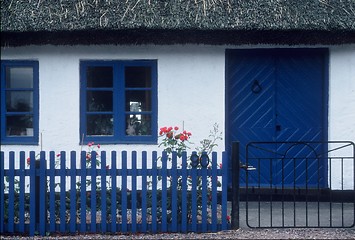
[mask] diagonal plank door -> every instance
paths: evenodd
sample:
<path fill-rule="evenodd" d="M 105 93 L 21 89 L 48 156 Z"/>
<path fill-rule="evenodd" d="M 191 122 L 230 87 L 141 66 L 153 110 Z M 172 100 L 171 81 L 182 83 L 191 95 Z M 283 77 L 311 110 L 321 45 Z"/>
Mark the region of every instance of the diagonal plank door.
<path fill-rule="evenodd" d="M 249 142 L 258 141 L 270 142 L 295 141 L 326 141 L 324 96 L 325 68 L 325 51 L 317 49 L 269 49 L 267 50 L 235 50 L 227 51 L 227 112 L 227 123 L 228 129 L 227 140 L 229 145 L 232 141 L 239 141 L 241 145 L 241 161 L 245 163 L 245 147 Z M 276 161 L 262 161 L 258 167 L 262 170 L 260 174 L 251 172 L 249 176 L 250 184 L 260 182 L 261 185 L 280 184 L 282 172 L 280 163 Z M 301 169 L 297 173 L 300 182 L 304 180 L 304 162 L 302 161 L 295 165 L 286 163 L 284 175 L 284 183 L 292 183 L 295 169 Z M 262 158 L 275 158 L 278 152 L 287 151 L 281 144 L 275 144 L 273 149 L 268 152 L 264 152 Z M 291 151 L 296 156 L 310 154 L 307 149 L 300 149 Z M 250 152 L 249 157 L 259 153 Z M 241 180 L 245 179 L 241 171 Z"/>

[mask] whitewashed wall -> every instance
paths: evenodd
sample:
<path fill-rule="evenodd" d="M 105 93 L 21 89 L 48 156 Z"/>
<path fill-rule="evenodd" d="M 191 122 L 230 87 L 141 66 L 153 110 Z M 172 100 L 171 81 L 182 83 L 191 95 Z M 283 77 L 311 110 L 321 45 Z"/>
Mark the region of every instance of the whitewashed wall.
<path fill-rule="evenodd" d="M 41 134 L 41 146 L 31 146 L 1 145 L 1 151 L 11 151 L 47 150 L 61 151 L 80 150 L 79 121 L 79 87 L 79 61 L 86 59 L 158 59 L 158 126 L 182 126 L 193 134 L 191 140 L 196 145 L 202 138 L 206 138 L 214 123 L 217 123 L 225 135 L 225 46 L 184 45 L 184 46 L 43 46 L 30 46 L 14 48 L 1 48 L 1 59 L 39 60 L 40 107 L 39 130 Z M 329 140 L 346 140 L 355 141 L 355 45 L 330 47 L 329 100 Z M 158 150 L 157 145 L 121 145 L 103 145 L 102 149 L 107 151 L 136 150 Z M 353 188 L 353 181 L 350 174 L 354 167 L 349 163 L 346 167 L 347 171 L 346 188 Z M 337 175 L 339 171 L 335 171 L 332 187 L 338 189 L 339 183 Z M 216 150 L 220 152 L 226 148 L 222 140 Z"/>

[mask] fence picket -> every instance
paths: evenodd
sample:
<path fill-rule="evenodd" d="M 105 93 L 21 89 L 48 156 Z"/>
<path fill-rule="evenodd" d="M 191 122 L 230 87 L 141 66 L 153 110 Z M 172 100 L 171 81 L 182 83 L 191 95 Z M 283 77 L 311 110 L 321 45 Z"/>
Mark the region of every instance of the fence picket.
<path fill-rule="evenodd" d="M 172 214 L 171 212 L 172 226 L 171 230 L 172 232 L 176 232 L 178 231 L 177 227 L 177 223 L 178 219 L 177 212 L 178 196 L 177 194 L 179 190 L 178 189 L 177 185 L 178 181 L 177 168 L 177 154 L 175 151 L 172 155 L 172 166 L 171 177 L 172 181 L 171 190 L 171 206 Z"/>
<path fill-rule="evenodd" d="M 116 151 L 112 151 L 111 156 L 111 170 L 110 168 L 111 174 L 111 179 L 112 183 L 111 192 L 111 232 L 116 232 L 117 230 L 117 223 L 116 225 L 117 217 L 117 172 L 117 155 Z"/>
<path fill-rule="evenodd" d="M 49 155 L 49 169 L 47 172 L 49 176 L 49 201 L 50 223 L 49 230 L 50 232 L 54 232 L 56 229 L 55 230 L 56 222 L 55 215 L 56 211 L 55 206 L 55 170 L 55 155 L 54 151 L 51 151 Z"/>
<path fill-rule="evenodd" d="M 39 208 L 36 212 L 40 215 L 38 216 L 39 222 L 38 220 L 39 226 L 39 234 L 43 236 L 44 234 L 45 236 L 46 224 L 47 221 L 46 216 L 47 216 L 46 209 L 46 186 L 46 162 L 45 157 L 46 159 L 45 152 L 41 150 L 40 154 L 40 158 L 39 167 L 38 172 L 39 170 L 39 175 L 37 179 L 39 188 L 38 190 L 39 192 L 37 202 L 39 202 Z"/>
<path fill-rule="evenodd" d="M 152 222 L 152 227 L 151 231 L 153 232 L 157 232 L 157 211 L 154 210 L 157 210 L 157 152 L 154 151 L 152 155 L 153 155 L 152 162 L 153 160 L 152 166 L 153 164 L 152 175 L 152 185 L 151 196 L 151 200 L 152 208 L 151 206 Z"/>
<path fill-rule="evenodd" d="M 77 219 L 76 214 L 77 216 L 76 209 L 76 205 L 77 201 L 76 196 L 77 198 L 76 189 L 76 174 L 77 176 L 76 167 L 76 153 L 75 151 L 71 151 L 70 158 L 70 178 L 71 176 L 70 183 L 71 187 L 70 196 L 70 232 L 73 233 L 76 231 L 76 223 Z"/>
<path fill-rule="evenodd" d="M 181 230 L 184 234 L 185 233 L 188 231 L 188 226 L 187 207 L 187 198 L 188 194 L 187 177 L 188 179 L 187 170 L 187 154 L 188 153 L 184 152 L 182 154 L 182 166 L 181 164 L 182 171 L 181 176 L 182 174 L 182 182 L 181 205 L 182 203 L 181 210 Z"/>
<path fill-rule="evenodd" d="M 101 175 L 100 173 L 101 179 L 101 198 L 100 202 L 101 216 L 101 232 L 106 232 L 107 230 L 107 200 L 106 195 L 107 197 L 106 178 L 107 173 L 106 164 L 106 153 L 107 152 L 103 151 L 101 153 Z"/>
<path fill-rule="evenodd" d="M 66 153 L 63 151 L 62 150 L 60 157 L 60 168 L 59 172 L 60 178 L 60 230 L 61 232 L 65 232 L 66 231 L 65 227 L 66 219 Z"/>
<path fill-rule="evenodd" d="M 80 207 L 81 211 L 80 218 L 80 231 L 82 232 L 86 232 L 87 228 L 86 217 L 86 194 L 87 196 L 86 189 L 86 178 L 87 174 L 86 163 L 86 152 L 82 151 L 81 154 L 81 159 L 80 183 Z"/>
<path fill-rule="evenodd" d="M 148 152 L 144 151 L 142 153 L 142 181 L 141 200 L 141 214 L 142 218 L 141 225 L 141 230 L 142 232 L 146 232 L 147 230 L 147 174 L 148 176 L 147 169 L 147 153 Z"/>
<path fill-rule="evenodd" d="M 92 151 L 90 157 L 91 155 L 91 173 L 90 178 L 91 176 L 90 193 L 91 203 L 90 208 L 91 220 L 90 227 L 90 231 L 94 233 L 95 231 L 96 233 L 96 215 L 97 193 L 96 189 L 97 183 L 96 175 L 97 177 L 96 168 L 96 160 L 97 153 L 95 151 Z"/>
<path fill-rule="evenodd" d="M 14 187 L 15 186 L 14 181 L 14 175 L 15 167 L 14 169 L 15 154 L 14 152 L 10 152 L 9 167 L 9 195 L 8 199 L 9 204 L 8 209 L 8 226 L 9 232 L 14 232 L 14 203 L 14 196 L 15 192 Z"/>
<path fill-rule="evenodd" d="M 37 231 L 41 235 L 51 232 L 110 232 L 188 232 L 215 231 L 227 228 L 226 216 L 227 212 L 227 193 L 222 193 L 222 214 L 221 224 L 215 219 L 220 218 L 219 210 L 217 176 L 227 176 L 227 169 L 217 169 L 217 153 L 212 153 L 212 170 L 205 167 L 191 167 L 185 151 L 179 157 L 175 151 L 171 155 L 164 152 L 160 156 L 155 150 L 151 154 L 152 167 L 147 167 L 148 163 L 147 152 L 143 151 L 140 156 L 133 150 L 128 157 L 127 151 L 122 151 L 118 160 L 116 151 L 111 152 L 111 160 L 107 159 L 106 152 L 102 151 L 99 155 L 95 152 L 88 153 L 84 151 L 80 152 L 80 167 L 77 168 L 77 152 L 72 151 L 68 154 L 62 150 L 58 156 L 53 151 L 49 151 L 49 159 L 46 160 L 46 152 L 40 152 L 39 162 L 35 152 L 30 152 L 30 168 L 26 169 L 26 154 L 22 151 L 20 155 L 19 169 L 15 168 L 15 152 L 10 152 L 7 161 L 8 170 L 4 169 L 5 155 L 1 152 L 0 175 L 2 183 L 0 197 L 3 202 L 16 203 L 1 206 L 0 217 L 3 221 L 0 228 L 1 232 L 24 232 L 28 231 L 30 236 L 34 236 Z M 4 186 L 5 178 L 8 179 L 6 192 Z M 29 192 L 26 193 L 26 182 L 29 182 Z M 221 189 L 226 189 L 227 181 L 225 180 Z M 227 167 L 227 161 L 223 158 L 223 164 Z M 118 167 L 117 161 L 121 161 L 122 166 Z M 100 163 L 96 161 L 96 156 L 100 157 Z M 139 160 L 142 168 L 137 168 Z M 5 220 L 5 207 L 8 213 Z M 128 159 L 132 160 L 128 168 Z M 212 179 L 210 186 L 208 178 Z"/>
<path fill-rule="evenodd" d="M 137 228 L 137 209 L 136 205 L 137 199 L 137 178 L 136 180 L 137 172 L 137 153 L 136 151 L 132 151 L 132 159 L 131 175 L 130 173 L 131 179 L 131 223 L 131 230 L 132 232 L 136 232 Z"/>
<path fill-rule="evenodd" d="M 24 233 L 25 229 L 25 204 L 25 165 L 26 161 L 25 152 L 20 152 L 20 164 L 19 183 L 19 232 Z M 2 203 L 4 202 L 2 201 L 1 201 Z"/>
<path fill-rule="evenodd" d="M 122 215 L 121 213 L 122 221 L 122 232 L 125 233 L 127 232 L 127 214 L 123 214 L 125 213 L 123 212 L 127 210 L 127 190 L 128 192 L 127 183 L 127 153 L 128 152 L 124 151 L 122 153 L 122 187 L 121 191 L 122 197 L 121 195 L 122 200 L 121 209 Z"/>
<path fill-rule="evenodd" d="M 212 209 L 211 218 L 212 216 L 211 223 L 211 231 L 213 232 L 217 231 L 217 211 L 213 211 L 213 209 L 217 209 L 217 198 L 218 194 L 217 192 L 218 186 L 217 182 L 218 182 L 217 168 L 218 170 L 217 159 L 217 154 L 218 153 L 214 152 L 212 154 L 212 172 L 211 176 L 212 188 L 212 194 L 211 198 L 212 202 L 211 209 Z M 222 166 L 223 168 L 223 163 Z"/>
<path fill-rule="evenodd" d="M 191 199 L 191 203 L 197 203 L 198 199 L 197 198 L 197 173 L 198 169 L 195 166 L 193 171 L 189 171 L 191 172 L 191 177 L 192 183 L 191 192 L 192 196 Z M 197 204 L 190 204 L 192 205 L 191 208 L 191 231 L 196 232 L 197 230 Z"/>
<path fill-rule="evenodd" d="M 166 152 L 163 152 L 162 161 L 162 167 L 161 172 L 162 180 L 162 184 L 161 195 L 162 193 L 161 200 L 161 213 L 162 217 L 161 224 L 161 230 L 162 232 L 166 232 L 167 230 L 167 163 L 168 159 L 167 154 Z"/>
<path fill-rule="evenodd" d="M 36 156 L 34 151 L 31 151 L 30 154 L 30 219 L 29 232 L 30 236 L 33 236 L 35 234 L 36 228 L 36 200 L 37 202 L 36 195 L 36 186 L 35 182 L 36 174 L 35 164 Z"/>

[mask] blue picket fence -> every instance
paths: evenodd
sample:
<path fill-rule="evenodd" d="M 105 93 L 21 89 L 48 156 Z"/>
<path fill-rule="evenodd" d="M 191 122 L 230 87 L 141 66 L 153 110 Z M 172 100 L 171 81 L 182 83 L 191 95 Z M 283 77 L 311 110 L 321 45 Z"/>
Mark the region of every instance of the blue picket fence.
<path fill-rule="evenodd" d="M 231 228 L 227 211 L 227 198 L 228 168 L 220 166 L 228 166 L 226 152 L 221 154 L 222 160 L 218 161 L 218 154 L 214 152 L 209 156 L 200 157 L 195 154 L 189 156 L 185 152 L 179 158 L 176 153 L 168 154 L 164 152 L 160 155 L 153 151 L 149 157 L 147 151 L 139 154 L 135 151 L 109 152 L 82 152 L 77 154 L 74 150 L 70 153 L 62 152 L 58 155 L 53 152 L 42 152 L 38 155 L 34 152 L 26 153 L 22 151 L 18 153 L 10 152 L 7 156 L 1 151 L 0 172 L 0 203 L 0 233 L 23 233 L 32 236 L 36 234 L 44 235 L 52 232 L 69 233 L 114 233 L 118 232 L 125 233 L 147 232 L 151 233 L 162 232 L 214 232 Z"/>

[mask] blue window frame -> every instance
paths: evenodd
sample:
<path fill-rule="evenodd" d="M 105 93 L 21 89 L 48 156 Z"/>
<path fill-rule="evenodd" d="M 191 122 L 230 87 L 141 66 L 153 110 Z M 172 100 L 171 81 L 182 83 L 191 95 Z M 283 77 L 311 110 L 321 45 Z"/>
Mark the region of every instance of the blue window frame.
<path fill-rule="evenodd" d="M 157 143 L 157 64 L 156 60 L 118 61 L 80 61 L 81 106 L 80 131 L 81 141 L 87 142 L 94 141 L 102 143 Z"/>
<path fill-rule="evenodd" d="M 38 144 L 38 136 L 39 128 L 38 124 L 39 112 L 39 66 L 38 61 L 2 60 L 1 63 L 1 144 Z"/>

